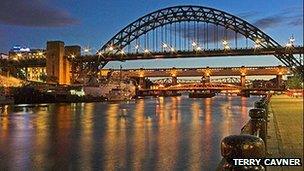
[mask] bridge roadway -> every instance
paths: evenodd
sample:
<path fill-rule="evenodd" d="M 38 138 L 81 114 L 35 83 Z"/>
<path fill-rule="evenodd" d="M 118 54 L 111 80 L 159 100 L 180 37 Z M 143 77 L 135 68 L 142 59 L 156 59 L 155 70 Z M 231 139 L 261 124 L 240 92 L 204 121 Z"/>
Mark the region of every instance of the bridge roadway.
<path fill-rule="evenodd" d="M 147 69 L 121 69 L 123 70 L 102 69 L 100 73 L 102 77 L 103 76 L 109 76 L 110 73 L 112 75 L 110 76 L 119 77 L 121 73 L 121 77 L 183 77 L 206 76 L 242 76 L 275 75 L 286 75 L 291 73 L 290 68 L 283 66 L 252 66 L 250 67 L 214 67 L 196 68 L 169 68 Z"/>
<path fill-rule="evenodd" d="M 205 57 L 216 57 L 239 56 L 265 56 L 281 54 L 304 54 L 304 48 L 299 46 L 298 47 L 286 48 L 287 47 L 269 48 L 263 48 L 259 49 L 257 48 L 235 49 L 224 50 L 222 49 L 207 50 L 195 51 L 179 51 L 181 50 L 175 51 L 153 52 L 149 52 L 143 53 L 145 52 L 131 53 L 120 53 L 112 54 L 110 51 L 106 54 L 86 55 L 77 57 L 72 60 L 79 62 L 90 62 L 95 61 L 99 59 L 107 61 L 118 61 L 135 60 L 154 59 L 177 58 L 182 58 Z"/>
<path fill-rule="evenodd" d="M 182 58 L 205 57 L 216 57 L 239 56 L 265 56 L 281 54 L 294 54 L 292 55 L 298 54 L 302 55 L 304 52 L 304 47 L 296 47 L 288 48 L 280 47 L 278 48 L 265 48 L 257 49 L 253 48 L 245 49 L 214 50 L 192 51 L 178 51 L 172 52 L 168 51 L 162 52 L 152 52 L 146 53 L 140 52 L 136 53 L 114 54 L 109 53 L 105 54 L 86 55 L 74 57 L 74 58 L 67 56 L 70 60 L 77 63 L 81 62 L 85 63 L 85 62 L 108 61 L 106 62 L 113 61 L 140 60 L 149 59 Z M 12 60 L 4 59 L 0 59 L 0 67 L 14 67 L 18 68 L 35 67 L 46 67 L 46 58 L 24 58 L 26 59 Z"/>

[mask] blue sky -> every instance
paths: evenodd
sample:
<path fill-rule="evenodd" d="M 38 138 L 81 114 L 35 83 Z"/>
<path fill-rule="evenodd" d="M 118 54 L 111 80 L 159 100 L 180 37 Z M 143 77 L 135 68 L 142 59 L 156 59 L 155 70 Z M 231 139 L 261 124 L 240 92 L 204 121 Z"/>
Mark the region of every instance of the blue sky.
<path fill-rule="evenodd" d="M 303 0 L 293 0 L 289 1 L 283 0 L 235 0 L 231 1 L 225 0 L 152 0 L 89 0 L 85 1 L 81 0 L 29 0 L 25 1 L 19 0 L 2 0 L 4 5 L 0 6 L 0 52 L 7 52 L 13 45 L 21 45 L 33 48 L 45 48 L 46 41 L 51 40 L 62 40 L 68 45 L 75 45 L 88 46 L 94 49 L 98 49 L 121 29 L 138 18 L 146 14 L 165 7 L 180 5 L 200 5 L 219 9 L 238 16 L 256 25 L 277 41 L 283 45 L 287 42 L 288 38 L 293 34 L 296 39 L 296 44 L 303 44 Z M 175 66 L 179 67 L 206 66 L 224 66 L 229 65 L 233 66 L 246 65 L 277 65 L 279 61 L 272 57 L 235 57 L 231 58 L 201 59 L 174 60 L 135 61 L 122 63 L 114 62 L 108 64 L 107 67 L 117 67 L 121 64 L 125 67 L 168 67 Z"/>

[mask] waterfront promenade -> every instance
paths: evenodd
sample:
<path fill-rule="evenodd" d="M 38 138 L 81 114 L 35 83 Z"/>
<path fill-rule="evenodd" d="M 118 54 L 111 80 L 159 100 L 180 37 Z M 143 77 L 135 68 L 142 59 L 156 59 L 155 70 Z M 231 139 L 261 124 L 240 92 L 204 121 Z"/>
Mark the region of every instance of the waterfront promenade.
<path fill-rule="evenodd" d="M 288 158 L 286 157 L 295 158 L 302 158 L 302 165 L 303 163 L 303 98 L 299 98 L 291 97 L 284 95 L 277 96 L 272 96 L 269 106 L 269 115 L 268 131 L 267 148 L 269 157 L 281 157 Z M 267 170 L 301 170 L 304 168 L 282 167 L 271 167 Z"/>

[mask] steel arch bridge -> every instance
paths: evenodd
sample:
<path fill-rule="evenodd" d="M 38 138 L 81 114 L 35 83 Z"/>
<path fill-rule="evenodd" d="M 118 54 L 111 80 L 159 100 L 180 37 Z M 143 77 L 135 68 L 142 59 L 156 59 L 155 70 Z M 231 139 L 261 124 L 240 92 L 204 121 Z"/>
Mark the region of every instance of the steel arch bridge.
<path fill-rule="evenodd" d="M 223 56 L 228 51 L 227 56 L 232 56 L 234 51 L 230 49 L 228 39 L 235 38 L 235 50 L 243 50 L 248 48 L 248 39 L 254 42 L 254 48 L 248 50 L 261 51 L 265 49 L 271 49 L 271 53 L 286 66 L 296 68 L 302 70 L 303 64 L 290 53 L 286 52 L 282 46 L 258 28 L 238 17 L 220 10 L 212 8 L 200 6 L 173 6 L 175 7 L 164 8 L 148 14 L 140 18 L 128 25 L 120 31 L 105 44 L 101 48 L 96 55 L 82 56 L 82 59 L 75 59 L 75 63 L 81 62 L 86 63 L 79 70 L 89 70 L 94 73 L 105 66 L 109 61 L 118 60 L 122 60 L 151 59 L 151 56 L 159 55 L 175 57 L 192 56 L 203 51 L 208 51 L 208 43 L 212 42 L 217 45 L 213 53 L 218 52 L 225 52 L 213 55 L 216 56 Z M 239 34 L 246 40 L 246 48 L 239 48 L 236 41 L 240 39 Z M 218 43 L 221 39 L 223 42 L 224 49 L 218 49 Z M 210 33 L 213 29 L 213 40 Z M 242 55 L 252 53 L 251 51 L 248 53 Z M 179 34 L 177 39 L 177 34 Z M 191 46 L 191 41 L 193 46 Z"/>

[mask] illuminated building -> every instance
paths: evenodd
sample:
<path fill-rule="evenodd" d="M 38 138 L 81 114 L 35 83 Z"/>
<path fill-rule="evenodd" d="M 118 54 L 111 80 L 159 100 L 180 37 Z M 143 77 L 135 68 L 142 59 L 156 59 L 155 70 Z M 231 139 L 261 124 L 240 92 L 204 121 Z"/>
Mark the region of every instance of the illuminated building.
<path fill-rule="evenodd" d="M 45 59 L 46 55 L 46 50 L 42 49 L 31 49 L 26 47 L 14 46 L 9 52 L 8 59 L 22 62 L 22 60 L 30 60 Z M 27 80 L 32 81 L 44 82 L 45 80 L 44 78 L 46 74 L 46 68 L 44 67 L 27 67 L 29 68 L 25 68 L 21 69 L 22 74 L 23 73 Z"/>

